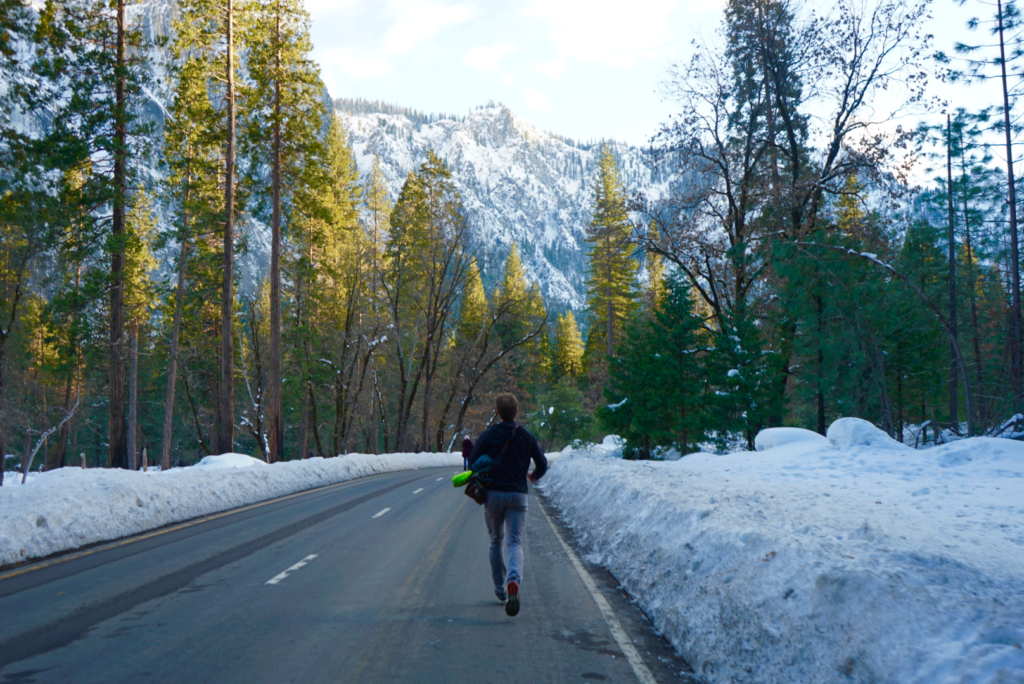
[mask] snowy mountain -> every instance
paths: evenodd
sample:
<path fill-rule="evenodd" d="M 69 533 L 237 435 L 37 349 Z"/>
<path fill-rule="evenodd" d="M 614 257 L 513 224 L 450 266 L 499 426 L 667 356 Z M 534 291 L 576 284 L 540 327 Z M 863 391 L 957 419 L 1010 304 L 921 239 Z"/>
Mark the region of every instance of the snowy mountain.
<path fill-rule="evenodd" d="M 431 148 L 447 161 L 464 203 L 472 230 L 472 243 L 488 290 L 494 285 L 513 243 L 518 244 L 529 279 L 538 282 L 547 304 L 554 310 L 583 308 L 587 262 L 584 230 L 589 220 L 593 186 L 602 143 L 581 144 L 534 128 L 504 105 L 491 103 L 462 117 L 426 115 L 403 108 L 360 100 L 335 100 L 335 113 L 349 134 L 361 175 L 370 173 L 375 156 L 379 158 L 393 198 L 397 198 L 405 178 L 425 160 L 427 150 Z M 661 185 L 645 162 L 645 151 L 620 143 L 607 141 L 618 160 L 623 181 L 628 191 L 643 190 L 651 196 L 659 196 Z"/>
<path fill-rule="evenodd" d="M 602 141 L 582 144 L 535 128 L 503 105 L 490 103 L 464 116 L 428 115 L 400 107 L 361 100 L 334 99 L 335 114 L 349 133 L 361 175 L 369 174 L 375 156 L 379 158 L 393 199 L 397 198 L 406 176 L 425 160 L 427 150 L 433 148 L 449 165 L 464 202 L 471 228 L 471 246 L 476 254 L 487 289 L 492 290 L 513 243 L 519 246 L 528 277 L 539 284 L 542 294 L 552 311 L 583 308 L 587 259 L 584 238 Z M 133 16 L 144 28 L 152 47 L 149 51 L 150 79 L 139 111 L 141 123 L 153 125 L 155 146 L 150 157 L 140 161 L 143 180 L 155 188 L 163 176 L 156 153 L 174 86 L 169 74 L 171 55 L 162 42 L 173 35 L 172 22 L 180 13 L 176 0 L 146 0 L 132 7 Z M 238 228 L 248 247 L 240 256 L 238 274 L 242 293 L 251 292 L 269 265 L 269 228 L 253 216 L 238 216 Z M 606 141 L 619 161 L 620 172 L 628 192 L 641 190 L 654 199 L 665 193 L 665 181 L 658 179 L 647 164 L 646 151 L 613 141 Z M 43 111 L 25 117 L 21 122 L 27 133 L 38 134 L 48 126 L 49 114 Z M 169 259 L 177 252 L 173 244 L 161 252 L 161 277 L 169 277 Z M 158 220 L 165 226 L 169 220 L 168 210 L 157 203 Z"/>

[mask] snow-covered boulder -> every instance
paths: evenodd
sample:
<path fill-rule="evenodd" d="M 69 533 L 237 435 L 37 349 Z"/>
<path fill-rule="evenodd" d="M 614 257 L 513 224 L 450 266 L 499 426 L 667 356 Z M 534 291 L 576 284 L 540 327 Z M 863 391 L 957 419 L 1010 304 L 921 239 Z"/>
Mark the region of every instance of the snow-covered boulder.
<path fill-rule="evenodd" d="M 900 449 L 908 448 L 889 437 L 886 433 L 867 421 L 862 419 L 849 417 L 839 419 L 833 422 L 827 430 L 827 439 L 833 445 L 841 449 L 848 449 L 856 447 L 870 447 L 884 449 Z"/>
<path fill-rule="evenodd" d="M 607 435 L 602 441 L 600 447 L 608 451 L 612 451 L 620 449 L 625 445 L 625 441 L 623 438 L 616 435 Z"/>
<path fill-rule="evenodd" d="M 202 459 L 193 467 L 204 470 L 217 470 L 231 468 L 240 468 L 256 466 L 264 466 L 268 465 L 264 461 L 244 454 L 234 453 L 227 453 L 223 454 L 207 456 Z"/>
<path fill-rule="evenodd" d="M 827 446 L 830 442 L 827 438 L 815 432 L 801 428 L 788 427 L 762 429 L 755 437 L 755 450 L 759 452 L 797 443 L 803 443 L 809 445 Z"/>

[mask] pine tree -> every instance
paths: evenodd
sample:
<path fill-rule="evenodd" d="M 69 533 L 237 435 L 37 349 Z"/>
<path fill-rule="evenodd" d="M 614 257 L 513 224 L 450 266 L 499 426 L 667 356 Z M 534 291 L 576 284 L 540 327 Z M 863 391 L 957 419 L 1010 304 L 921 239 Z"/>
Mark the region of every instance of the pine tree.
<path fill-rule="evenodd" d="M 530 296 L 530 288 L 517 244 L 513 243 L 493 295 L 495 314 L 499 319 L 495 329 L 503 345 L 510 346 L 523 337 L 531 327 L 531 306 L 535 305 Z M 504 359 L 502 373 L 510 391 L 519 393 L 521 402 L 526 380 L 524 374 L 528 372 L 527 361 L 517 355 L 512 355 Z"/>
<path fill-rule="evenodd" d="M 572 310 L 557 317 L 555 333 L 555 369 L 556 381 L 566 376 L 575 382 L 583 373 L 583 366 L 584 344 Z"/>
<path fill-rule="evenodd" d="M 488 314 L 488 302 L 482 281 L 480 269 L 477 265 L 475 258 L 473 258 L 467 275 L 465 288 L 462 296 L 457 331 L 457 340 L 459 344 L 473 344 L 483 332 Z"/>
<path fill-rule="evenodd" d="M 391 230 L 384 258 L 386 267 L 383 284 L 387 298 L 391 329 L 389 343 L 394 351 L 392 363 L 396 383 L 392 390 L 397 405 L 392 412 L 395 449 L 407 449 L 415 445 L 412 425 L 414 404 L 420 400 L 419 448 L 428 448 L 427 429 L 430 419 L 435 379 L 439 370 L 442 351 L 447 347 L 446 330 L 454 317 L 472 260 L 468 250 L 468 228 L 459 194 L 452 181 L 449 167 L 430 149 L 425 162 L 407 178 L 390 218 Z"/>
<path fill-rule="evenodd" d="M 367 343 L 377 337 L 378 317 L 373 313 L 369 293 L 374 278 L 370 239 L 358 223 L 362 189 L 346 134 L 335 119 L 328 126 L 325 155 L 325 174 L 321 180 L 313 171 L 308 177 L 316 182 L 298 197 L 293 215 L 291 236 L 284 252 L 284 269 L 290 284 L 285 291 L 287 304 L 291 309 L 289 331 L 294 369 L 289 375 L 300 379 L 297 388 L 302 408 L 299 442 L 302 455 L 309 455 L 309 438 L 311 434 L 318 453 L 327 453 L 319 431 L 317 398 L 333 396 L 334 429 L 330 452 L 336 455 L 344 452 L 354 425 L 359 418 L 358 405 L 371 361 Z M 309 163 L 320 163 L 312 155 Z M 329 366 L 319 359 L 330 360 Z"/>
<path fill-rule="evenodd" d="M 138 469 L 138 396 L 139 336 L 140 326 L 147 324 L 156 295 L 149 275 L 156 270 L 157 263 L 150 249 L 156 230 L 156 220 L 150 197 L 141 186 L 136 192 L 127 217 L 127 238 L 125 248 L 125 309 L 130 331 L 129 389 L 127 434 L 128 466 L 132 471 Z"/>
<path fill-rule="evenodd" d="M 223 274 L 201 268 L 215 258 L 214 237 L 224 232 L 224 197 L 221 187 L 223 162 L 222 157 L 225 133 L 221 114 L 211 102 L 210 84 L 220 72 L 209 45 L 200 50 L 201 43 L 212 41 L 220 26 L 215 19 L 204 25 L 201 14 L 193 13 L 176 25 L 178 38 L 172 45 L 172 53 L 181 61 L 177 69 L 174 96 L 164 130 L 163 161 L 166 171 L 163 181 L 163 200 L 172 213 L 172 224 L 159 240 L 160 245 L 176 242 L 178 246 L 173 302 L 164 319 L 170 323 L 167 382 L 165 392 L 160 461 L 161 469 L 170 469 L 173 437 L 173 421 L 181 342 L 182 319 L 186 300 L 186 277 L 189 271 L 190 251 L 199 268 L 193 268 L 193 290 L 211 293 L 222 286 Z M 200 274 L 205 272 L 211 278 L 196 282 Z M 209 354 L 214 356 L 219 352 L 210 346 Z M 205 339 L 194 342 L 207 345 Z M 198 10 L 190 3 L 187 8 Z"/>
<path fill-rule="evenodd" d="M 385 269 L 384 252 L 389 236 L 391 211 L 392 207 L 385 178 L 381 169 L 379 157 L 375 156 L 373 166 L 365 181 L 363 194 L 366 219 L 365 223 L 370 244 L 370 257 L 371 277 L 369 291 L 369 310 L 375 320 L 384 320 L 386 303 L 382 285 L 382 275 Z M 378 453 L 378 442 L 382 437 L 386 448 L 389 432 L 380 389 L 381 385 L 380 373 L 383 368 L 380 356 L 375 348 L 370 351 L 371 385 L 369 431 L 371 435 L 371 453 Z"/>
<path fill-rule="evenodd" d="M 657 448 L 674 447 L 684 455 L 705 437 L 714 415 L 708 411 L 705 395 L 705 354 L 700 341 L 701 320 L 695 314 L 689 287 L 681 275 L 674 273 L 665 280 L 664 292 L 653 310 L 634 317 L 627 327 L 620 354 L 612 360 L 605 398 L 612 403 L 597 409 L 596 414 L 601 425 L 626 439 L 626 452 L 643 458 L 652 458 Z"/>
<path fill-rule="evenodd" d="M 192 78 L 204 84 L 217 106 L 214 123 L 202 115 L 196 123 L 214 134 L 220 151 L 218 165 L 220 206 L 218 235 L 220 239 L 219 266 L 216 272 L 220 285 L 220 305 L 217 330 L 219 345 L 217 352 L 218 371 L 208 382 L 213 401 L 212 449 L 220 454 L 234 450 L 234 419 L 235 379 L 234 324 L 235 288 L 234 268 L 236 235 L 235 219 L 244 208 L 239 192 L 237 166 L 238 147 L 237 124 L 239 53 L 245 51 L 244 41 L 239 46 L 238 29 L 239 17 L 251 14 L 248 7 L 238 8 L 238 0 L 179 0 L 181 19 L 175 22 L 175 39 L 172 44 L 172 52 L 178 60 L 192 62 Z M 195 107 L 200 104 L 200 92 L 192 91 L 190 98 Z M 242 101 L 243 110 L 248 106 Z"/>
<path fill-rule="evenodd" d="M 530 418 L 531 428 L 535 430 L 546 451 L 569 445 L 579 440 L 592 438 L 591 430 L 593 421 L 592 413 L 586 409 L 582 392 L 568 376 L 561 379 L 547 392 L 538 398 L 538 409 Z"/>
<path fill-rule="evenodd" d="M 269 462 L 284 459 L 284 423 L 282 403 L 281 276 L 282 224 L 288 221 L 294 199 L 311 180 L 305 174 L 318 167 L 308 161 L 323 153 L 318 135 L 325 114 L 317 65 L 309 57 L 312 47 L 309 37 L 309 18 L 300 0 L 253 1 L 248 7 L 246 43 L 249 47 L 248 64 L 252 84 L 245 86 L 248 111 L 246 148 L 252 171 L 256 173 L 263 163 L 271 169 L 271 186 L 268 198 L 258 180 L 251 179 L 263 209 L 269 215 L 271 230 L 270 297 L 270 350 L 268 388 Z M 270 135 L 269 151 L 265 140 Z"/>
<path fill-rule="evenodd" d="M 85 204 L 76 209 L 109 229 L 102 242 L 109 265 L 109 443 L 108 464 L 113 467 L 127 467 L 125 372 L 125 325 L 124 277 L 128 188 L 134 186 L 136 170 L 128 159 L 139 156 L 150 128 L 139 121 L 147 54 L 140 26 L 129 24 L 124 0 L 117 0 L 108 7 L 99 8 L 87 0 L 49 1 L 39 15 L 38 54 L 35 65 L 37 75 L 52 85 L 54 93 L 66 93 L 52 119 L 48 139 L 50 158 L 66 169 L 90 169 L 90 176 L 85 183 Z M 95 206 L 110 206 L 110 218 L 96 216 Z"/>
<path fill-rule="evenodd" d="M 598 164 L 599 174 L 594 186 L 594 207 L 587 233 L 590 261 L 587 284 L 587 302 L 590 324 L 586 347 L 588 372 L 592 374 L 592 380 L 600 384 L 603 375 L 604 359 L 614 357 L 616 344 L 625 323 L 637 310 L 636 281 L 638 266 L 633 256 L 635 247 L 629 242 L 631 227 L 625 204 L 625 192 L 619 176 L 616 159 L 607 145 L 602 148 Z"/>
<path fill-rule="evenodd" d="M 754 449 L 754 438 L 761 429 L 770 425 L 773 417 L 781 414 L 781 408 L 773 403 L 782 400 L 774 390 L 775 370 L 770 353 L 765 348 L 761 335 L 748 311 L 741 307 L 722 319 L 714 337 L 714 347 L 708 356 L 707 369 L 709 390 L 709 408 L 718 418 L 720 427 L 717 436 L 721 448 L 729 431 L 743 433 L 749 450 Z"/>
<path fill-rule="evenodd" d="M 37 146 L 17 128 L 15 115 L 33 111 L 48 99 L 46 90 L 36 87 L 35 79 L 30 78 L 33 64 L 24 51 L 17 49 L 19 43 L 30 38 L 34 29 L 32 10 L 20 0 L 1 0 L 0 5 L 0 104 L 0 193 L 0 453 L 8 454 L 7 433 L 14 425 L 9 397 L 13 357 L 21 356 L 15 348 L 34 261 L 49 242 L 47 215 L 52 207 L 49 183 L 32 171 L 44 168 L 39 162 L 46 146 Z"/>

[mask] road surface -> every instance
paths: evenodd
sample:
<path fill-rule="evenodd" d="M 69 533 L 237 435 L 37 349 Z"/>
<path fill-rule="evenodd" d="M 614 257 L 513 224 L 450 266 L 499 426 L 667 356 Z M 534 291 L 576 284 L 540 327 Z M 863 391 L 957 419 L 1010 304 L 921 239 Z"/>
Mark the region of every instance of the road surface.
<path fill-rule="evenodd" d="M 531 493 L 525 546 L 526 564 L 520 615 L 509 619 L 494 598 L 487 563 L 487 539 L 481 508 L 450 486 L 451 468 L 385 474 L 289 496 L 0 572 L 0 682 L 243 684 L 383 682 L 565 683 L 572 682 L 690 682 L 688 670 L 601 568 L 579 561 L 568 534 L 539 497 Z"/>

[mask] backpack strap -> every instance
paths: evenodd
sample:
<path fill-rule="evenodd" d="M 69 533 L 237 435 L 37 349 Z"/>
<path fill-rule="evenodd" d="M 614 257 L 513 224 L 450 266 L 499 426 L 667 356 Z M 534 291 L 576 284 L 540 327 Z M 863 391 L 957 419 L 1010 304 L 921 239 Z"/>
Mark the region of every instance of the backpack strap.
<path fill-rule="evenodd" d="M 519 426 L 517 423 L 510 438 L 505 442 L 499 454 L 498 460 L 494 461 L 491 466 L 490 470 L 492 471 L 498 464 L 502 462 L 509 446 L 515 438 Z"/>

